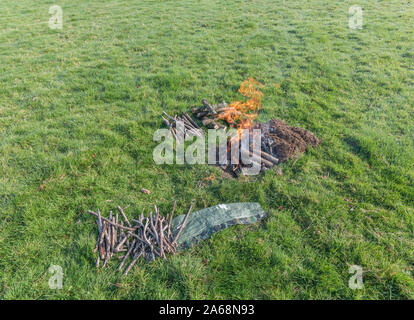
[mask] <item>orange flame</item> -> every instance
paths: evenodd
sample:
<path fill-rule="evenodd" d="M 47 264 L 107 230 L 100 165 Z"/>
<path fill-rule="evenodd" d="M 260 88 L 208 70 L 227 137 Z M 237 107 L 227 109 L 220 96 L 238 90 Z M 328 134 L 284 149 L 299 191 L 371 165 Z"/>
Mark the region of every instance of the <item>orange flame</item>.
<path fill-rule="evenodd" d="M 253 122 L 256 117 L 258 112 L 261 108 L 263 93 L 257 89 L 262 88 L 263 84 L 250 77 L 242 83 L 238 91 L 240 93 L 244 96 L 251 99 L 243 102 L 239 101 L 232 102 L 232 103 L 226 107 L 225 111 L 218 115 L 219 118 L 227 122 L 229 125 L 238 129 L 239 136 L 240 136 L 242 129 L 249 129 L 253 126 Z"/>

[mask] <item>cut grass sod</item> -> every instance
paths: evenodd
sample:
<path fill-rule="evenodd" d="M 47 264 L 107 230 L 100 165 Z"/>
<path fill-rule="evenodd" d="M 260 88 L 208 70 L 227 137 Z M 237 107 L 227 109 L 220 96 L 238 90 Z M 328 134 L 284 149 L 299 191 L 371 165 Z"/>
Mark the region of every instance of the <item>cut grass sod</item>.
<path fill-rule="evenodd" d="M 363 29 L 349 29 L 349 8 L 355 1 L 200 0 L 152 1 L 114 0 L 100 1 L 62 0 L 57 2 L 63 9 L 63 29 L 49 29 L 49 8 L 55 1 L 2 1 L 0 21 L 0 299 L 414 299 L 414 5 L 407 0 L 358 1 L 363 11 Z M 322 140 L 320 146 L 259 176 L 228 179 L 218 167 L 203 165 L 156 165 L 152 158 L 154 130 L 162 126 L 161 111 L 174 114 L 199 106 L 203 97 L 214 103 L 242 99 L 236 90 L 249 75 L 264 84 L 263 108 L 259 114 L 259 122 L 278 117 L 290 125 L 308 129 Z M 177 199 L 177 211 L 183 213 L 193 200 L 195 210 L 223 203 L 252 201 L 260 203 L 269 216 L 258 224 L 232 227 L 175 256 L 150 263 L 138 262 L 126 277 L 121 277 L 115 260 L 102 270 L 95 269 L 96 224 L 88 209 L 115 210 L 117 205 L 125 207 L 128 217 L 135 217 L 156 202 L 162 212 L 171 210 L 173 199 Z M 62 289 L 49 289 L 50 265 L 62 266 L 63 284 Z M 349 288 L 350 269 L 355 264 L 363 269 L 363 289 Z M 199 183 L 211 174 L 215 177 L 211 183 Z M 143 188 L 150 190 L 150 194 L 139 192 Z"/>

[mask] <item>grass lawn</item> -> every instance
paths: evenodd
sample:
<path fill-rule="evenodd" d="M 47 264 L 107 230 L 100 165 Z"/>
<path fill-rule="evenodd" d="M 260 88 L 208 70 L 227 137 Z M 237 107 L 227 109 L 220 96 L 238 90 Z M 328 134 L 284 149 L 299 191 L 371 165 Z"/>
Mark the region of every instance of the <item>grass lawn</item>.
<path fill-rule="evenodd" d="M 290 1 L 266 0 L 139 0 L 58 0 L 2 1 L 0 17 L 0 299 L 414 299 L 414 4 L 409 0 L 365 1 L 294 0 Z M 156 165 L 152 158 L 154 130 L 162 126 L 161 111 L 173 114 L 199 106 L 203 97 L 215 102 L 241 99 L 236 89 L 249 75 L 265 84 L 260 122 L 276 117 L 314 132 L 322 141 L 319 147 L 258 176 L 227 179 L 219 168 L 205 165 Z M 156 202 L 163 212 L 170 209 L 175 198 L 182 212 L 194 201 L 196 210 L 222 203 L 258 201 L 269 215 L 265 220 L 255 225 L 232 227 L 165 261 L 137 264 L 126 278 L 119 275 L 115 258 L 103 271 L 95 269 L 96 224 L 86 210 L 99 208 L 106 212 L 122 205 L 130 216 L 135 216 Z M 363 10 L 363 30 L 353 30 L 348 27 L 349 6 L 359 4 Z M 50 264 L 62 266 L 64 274 L 62 290 L 51 290 L 48 285 Z M 49 6 L 59 4 L 63 10 L 63 29 L 48 28 Z M 348 287 L 350 265 L 362 266 L 364 288 L 352 290 Z M 199 182 L 213 173 L 215 178 L 211 185 Z M 150 196 L 139 192 L 143 187 L 151 190 Z"/>

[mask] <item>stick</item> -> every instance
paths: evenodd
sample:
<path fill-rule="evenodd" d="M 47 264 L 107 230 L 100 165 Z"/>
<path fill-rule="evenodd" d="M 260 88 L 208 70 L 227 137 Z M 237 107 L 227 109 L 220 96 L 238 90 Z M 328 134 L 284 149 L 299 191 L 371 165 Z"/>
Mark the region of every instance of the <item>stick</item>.
<path fill-rule="evenodd" d="M 113 253 L 113 249 L 116 244 L 117 234 L 117 226 L 116 228 L 113 224 L 112 229 L 112 244 L 111 242 L 112 251 Z M 113 219 L 114 224 L 116 224 L 115 217 L 111 218 Z"/>
<path fill-rule="evenodd" d="M 193 126 L 194 127 L 202 131 L 202 130 L 194 120 L 185 112 L 183 112 L 183 115 Z"/>
<path fill-rule="evenodd" d="M 170 240 L 171 234 L 171 229 L 172 221 L 174 214 L 176 206 L 176 200 L 174 200 L 174 202 L 172 210 L 169 221 L 168 226 L 168 237 Z"/>
<path fill-rule="evenodd" d="M 163 225 L 163 221 L 161 220 L 159 225 L 160 227 L 160 237 L 159 241 L 160 253 L 162 258 L 166 259 L 163 248 L 163 238 L 164 234 Z"/>
<path fill-rule="evenodd" d="M 121 271 L 124 264 L 128 257 L 131 253 L 134 247 L 134 245 L 131 245 L 124 257 L 121 263 L 118 268 L 119 271 Z M 134 243 L 132 244 L 134 244 L 136 240 L 134 240 Z"/>
<path fill-rule="evenodd" d="M 105 246 L 105 237 L 107 228 L 107 224 L 105 223 L 104 222 L 102 229 L 102 231 L 99 243 L 98 248 L 99 253 L 102 260 L 105 259 L 105 255 L 106 251 Z"/>
<path fill-rule="evenodd" d="M 115 223 L 118 224 L 119 217 L 118 213 L 116 213 L 115 218 Z M 119 229 L 117 226 L 116 234 L 118 235 L 119 233 Z"/>
<path fill-rule="evenodd" d="M 193 131 L 195 133 L 200 134 L 201 129 L 198 128 L 193 125 L 187 118 L 188 117 L 184 117 L 182 118 L 177 118 L 181 121 L 183 121 L 184 125 L 187 129 L 189 131 Z"/>
<path fill-rule="evenodd" d="M 193 206 L 193 204 L 191 204 L 191 205 L 186 215 L 187 216 L 185 216 L 180 228 L 173 241 L 173 243 L 177 243 L 176 242 L 178 239 L 180 235 L 186 224 L 188 218 Z"/>
<path fill-rule="evenodd" d="M 186 134 L 190 134 L 194 136 L 202 137 L 203 136 L 202 133 L 199 132 L 198 129 L 195 128 L 190 126 L 186 123 L 185 124 Z"/>
<path fill-rule="evenodd" d="M 178 141 L 177 134 L 176 136 L 175 129 L 171 127 L 170 131 L 175 139 L 176 140 Z"/>
<path fill-rule="evenodd" d="M 132 261 L 129 265 L 125 270 L 123 274 L 123 276 L 127 275 L 130 270 L 137 261 L 142 254 L 142 251 L 141 251 L 135 255 Z"/>
<path fill-rule="evenodd" d="M 106 251 L 104 263 L 102 267 L 104 268 L 107 265 L 110 258 L 110 245 L 108 233 L 106 233 L 105 236 L 105 243 Z"/>
<path fill-rule="evenodd" d="M 99 233 L 103 232 L 102 231 L 102 221 L 100 212 L 98 209 L 98 225 Z"/>
<path fill-rule="evenodd" d="M 150 212 L 150 222 L 151 230 L 153 231 L 153 235 L 154 235 L 156 241 L 159 242 L 159 240 L 157 232 L 154 225 L 153 219 L 152 212 Z"/>
<path fill-rule="evenodd" d="M 176 119 L 175 119 L 167 114 L 167 113 L 163 111 L 163 115 L 164 115 L 170 120 L 173 122 L 176 122 Z"/>
<path fill-rule="evenodd" d="M 135 228 L 128 227 L 118 224 L 115 225 L 118 226 L 120 228 L 131 231 L 135 231 Z M 102 216 L 102 220 L 103 220 L 108 223 L 113 225 L 114 223 L 111 221 L 103 217 Z M 90 210 L 88 210 L 89 213 L 93 215 L 98 216 L 98 214 Z"/>
<path fill-rule="evenodd" d="M 125 233 L 123 229 L 121 227 L 119 231 L 118 242 L 125 236 Z M 121 226 L 123 226 L 123 221 L 121 221 Z"/>
<path fill-rule="evenodd" d="M 158 223 L 159 217 L 159 212 L 157 206 L 154 204 L 155 220 L 154 224 L 155 226 L 156 229 Z"/>
<path fill-rule="evenodd" d="M 120 241 L 116 247 L 115 246 L 114 252 L 119 252 L 122 247 L 126 241 L 128 237 L 127 236 L 123 236 L 125 237 Z"/>
<path fill-rule="evenodd" d="M 146 231 L 148 227 L 149 221 L 148 217 L 147 220 L 145 224 L 143 233 L 144 239 L 149 246 L 152 254 L 152 259 L 154 260 L 153 250 L 153 246 L 152 245 L 148 239 L 146 235 Z"/>
<path fill-rule="evenodd" d="M 130 228 L 131 226 L 131 225 L 123 210 L 123 209 L 119 206 L 117 207 L 119 211 L 128 225 Z"/>
<path fill-rule="evenodd" d="M 163 120 L 164 123 L 169 127 L 173 126 L 172 125 L 167 119 L 162 116 L 161 116 Z"/>

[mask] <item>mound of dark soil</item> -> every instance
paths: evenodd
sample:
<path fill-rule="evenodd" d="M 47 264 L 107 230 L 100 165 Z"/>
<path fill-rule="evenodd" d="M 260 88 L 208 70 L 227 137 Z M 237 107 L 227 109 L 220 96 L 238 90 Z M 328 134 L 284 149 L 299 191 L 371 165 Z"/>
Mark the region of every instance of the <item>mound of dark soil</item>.
<path fill-rule="evenodd" d="M 275 156 L 282 162 L 287 160 L 296 154 L 304 152 L 310 146 L 315 147 L 319 145 L 320 141 L 313 133 L 302 128 L 288 126 L 285 122 L 279 119 L 272 119 L 267 123 L 261 125 L 262 133 L 262 150 Z"/>

